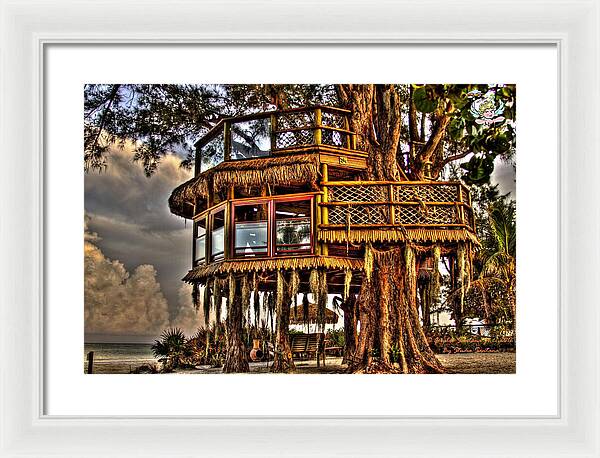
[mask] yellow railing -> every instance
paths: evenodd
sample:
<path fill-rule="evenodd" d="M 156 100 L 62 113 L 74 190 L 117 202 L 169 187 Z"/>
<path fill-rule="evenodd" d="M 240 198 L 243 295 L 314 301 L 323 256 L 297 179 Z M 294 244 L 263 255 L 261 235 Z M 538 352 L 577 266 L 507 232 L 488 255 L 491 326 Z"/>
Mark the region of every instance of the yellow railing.
<path fill-rule="evenodd" d="M 469 190 L 461 182 L 389 182 L 379 181 L 367 182 L 350 181 L 346 182 L 324 182 L 326 200 L 319 203 L 322 208 L 327 208 L 326 217 L 321 223 L 321 227 L 328 228 L 342 227 L 365 228 L 383 228 L 391 226 L 445 228 L 465 228 L 475 231 L 474 215 L 472 210 Z"/>
<path fill-rule="evenodd" d="M 196 143 L 196 173 L 203 172 L 223 161 L 256 158 L 268 156 L 275 152 L 305 147 L 313 145 L 323 145 L 347 149 L 356 149 L 356 136 L 350 129 L 350 111 L 338 108 L 325 106 L 314 106 L 304 108 L 260 113 L 244 116 L 223 119 Z"/>

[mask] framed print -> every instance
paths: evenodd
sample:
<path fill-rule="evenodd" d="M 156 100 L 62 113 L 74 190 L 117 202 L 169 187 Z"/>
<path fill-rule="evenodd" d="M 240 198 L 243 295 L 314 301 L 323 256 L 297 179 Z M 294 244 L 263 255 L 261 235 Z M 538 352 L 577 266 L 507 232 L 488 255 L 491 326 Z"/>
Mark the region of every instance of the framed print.
<path fill-rule="evenodd" d="M 413 455 L 598 456 L 598 312 L 594 309 L 598 221 L 595 209 L 598 135 L 598 6 L 592 2 L 540 5 L 536 2 L 474 4 L 465 9 L 445 4 L 321 4 L 317 16 L 312 4 L 278 3 L 263 9 L 247 3 L 175 3 L 167 7 L 143 1 L 108 6 L 58 3 L 2 2 L 2 233 L 2 326 L 1 443 L 3 456 L 167 455 L 326 455 L 337 454 Z"/>

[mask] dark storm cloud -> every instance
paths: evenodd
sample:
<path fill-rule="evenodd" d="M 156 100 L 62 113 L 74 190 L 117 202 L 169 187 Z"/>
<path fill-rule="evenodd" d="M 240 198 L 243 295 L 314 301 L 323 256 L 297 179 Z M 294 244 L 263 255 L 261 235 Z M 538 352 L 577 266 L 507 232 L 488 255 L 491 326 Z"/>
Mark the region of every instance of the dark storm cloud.
<path fill-rule="evenodd" d="M 184 225 L 184 220 L 171 214 L 168 209 L 167 200 L 173 188 L 190 178 L 192 173 L 179 167 L 180 160 L 175 156 L 170 155 L 164 158 L 155 175 L 148 179 L 144 174 L 142 167 L 132 161 L 133 154 L 130 147 L 123 150 L 114 149 L 109 157 L 107 170 L 101 173 L 93 172 L 85 175 L 85 211 L 90 218 L 87 224 L 90 231 L 99 234 L 100 238 L 96 244 L 108 258 L 118 260 L 130 271 L 141 265 L 153 265 L 157 272 L 157 279 L 168 302 L 171 319 L 175 316 L 178 306 L 178 293 L 181 286 L 181 279 L 190 267 L 191 224 Z"/>

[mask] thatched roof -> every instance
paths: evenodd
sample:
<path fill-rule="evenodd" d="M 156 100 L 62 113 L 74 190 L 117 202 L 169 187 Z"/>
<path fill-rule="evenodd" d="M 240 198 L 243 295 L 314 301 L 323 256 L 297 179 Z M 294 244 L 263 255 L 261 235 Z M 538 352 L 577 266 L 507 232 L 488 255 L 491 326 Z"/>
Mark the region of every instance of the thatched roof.
<path fill-rule="evenodd" d="M 291 307 L 290 316 L 290 325 L 299 325 L 306 324 L 306 321 L 304 319 L 304 313 L 303 306 L 304 305 L 300 304 L 294 307 Z M 315 324 L 313 323 L 318 323 L 318 309 L 316 303 L 309 303 L 308 314 L 308 323 Z M 336 324 L 340 316 L 332 310 L 325 307 L 325 324 Z"/>
<path fill-rule="evenodd" d="M 191 283 L 197 282 L 201 283 L 211 276 L 226 274 L 230 272 L 236 273 L 249 272 L 259 272 L 263 271 L 268 272 L 274 272 L 280 270 L 289 270 L 293 269 L 300 270 L 310 269 L 320 267 L 332 270 L 360 270 L 363 266 L 363 260 L 329 256 L 308 256 L 304 257 L 297 257 L 269 259 L 236 260 L 213 263 L 207 265 L 199 266 L 189 271 L 182 280 Z"/>
<path fill-rule="evenodd" d="M 172 213 L 187 218 L 192 218 L 194 200 L 207 200 L 209 187 L 216 191 L 224 189 L 232 185 L 241 187 L 258 186 L 268 184 L 272 185 L 295 184 L 312 184 L 315 188 L 319 176 L 318 155 L 312 154 L 294 155 L 276 156 L 224 162 L 180 185 L 172 193 L 169 199 L 169 205 Z"/>
<path fill-rule="evenodd" d="M 389 228 L 365 229 L 351 228 L 349 231 L 345 229 L 322 229 L 318 231 L 318 239 L 327 242 L 344 243 L 348 241 L 352 243 L 371 242 L 402 242 L 406 241 L 417 242 L 448 242 L 469 241 L 477 245 L 481 245 L 475 234 L 468 230 L 464 229 L 412 228 L 408 229 L 399 227 L 395 228 Z"/>

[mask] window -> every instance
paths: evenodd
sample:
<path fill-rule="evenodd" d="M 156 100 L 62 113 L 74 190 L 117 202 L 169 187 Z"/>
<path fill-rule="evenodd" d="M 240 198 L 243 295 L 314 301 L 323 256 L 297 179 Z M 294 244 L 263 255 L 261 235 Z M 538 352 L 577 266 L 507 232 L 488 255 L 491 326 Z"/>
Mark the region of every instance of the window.
<path fill-rule="evenodd" d="M 200 172 L 203 172 L 215 166 L 224 161 L 224 133 L 221 132 L 199 149 L 198 153 L 200 160 Z"/>
<path fill-rule="evenodd" d="M 218 261 L 224 259 L 224 242 L 225 210 L 223 209 L 213 213 L 211 217 L 212 222 L 211 239 L 211 261 Z"/>
<path fill-rule="evenodd" d="M 275 208 L 275 239 L 276 243 L 275 250 L 276 254 L 294 254 L 309 253 L 311 249 L 311 200 L 307 200 L 274 202 Z"/>
<path fill-rule="evenodd" d="M 268 156 L 270 153 L 271 144 L 270 135 L 271 130 L 269 118 L 239 122 L 235 122 L 231 124 L 231 160 L 244 159 Z"/>
<path fill-rule="evenodd" d="M 194 265 L 204 264 L 206 261 L 206 217 L 204 217 L 194 223 Z"/>
<path fill-rule="evenodd" d="M 267 203 L 255 203 L 257 204 L 235 205 L 234 210 L 234 257 L 255 257 L 268 255 L 268 216 L 269 212 Z"/>

